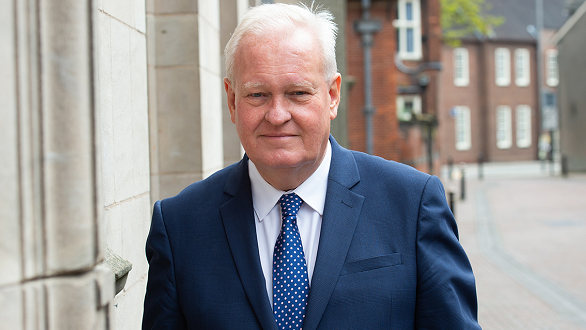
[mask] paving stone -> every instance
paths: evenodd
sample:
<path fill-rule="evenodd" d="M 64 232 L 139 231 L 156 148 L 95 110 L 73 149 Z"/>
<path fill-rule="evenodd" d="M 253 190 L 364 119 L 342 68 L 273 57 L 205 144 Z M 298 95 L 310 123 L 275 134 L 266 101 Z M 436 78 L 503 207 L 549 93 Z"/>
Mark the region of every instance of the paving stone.
<path fill-rule="evenodd" d="M 586 204 L 582 201 L 586 192 L 586 175 L 572 175 L 567 179 L 549 176 L 549 171 L 542 172 L 534 171 L 527 175 L 515 176 L 523 166 L 535 169 L 535 164 L 511 164 L 513 171 L 493 165 L 491 177 L 482 181 L 472 178 L 467 179 L 467 198 L 456 203 L 456 216 L 460 233 L 460 241 L 468 254 L 476 277 L 479 308 L 479 322 L 483 329 L 549 329 L 571 330 L 586 329 L 586 266 L 586 242 L 583 238 L 586 234 Z M 445 178 L 444 186 L 455 185 Z M 489 226 L 484 226 L 482 221 L 490 221 Z M 487 229 L 489 242 L 492 246 L 487 246 Z"/>

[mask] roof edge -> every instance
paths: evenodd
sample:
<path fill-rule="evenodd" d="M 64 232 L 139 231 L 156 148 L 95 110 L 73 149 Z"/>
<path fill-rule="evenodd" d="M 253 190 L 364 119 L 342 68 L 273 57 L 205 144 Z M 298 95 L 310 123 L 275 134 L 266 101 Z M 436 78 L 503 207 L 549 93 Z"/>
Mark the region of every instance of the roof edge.
<path fill-rule="evenodd" d="M 580 18 L 586 14 L 586 1 L 581 4 L 581 5 L 576 11 L 557 32 L 552 39 L 552 44 L 558 45 L 565 36 L 577 22 Z"/>

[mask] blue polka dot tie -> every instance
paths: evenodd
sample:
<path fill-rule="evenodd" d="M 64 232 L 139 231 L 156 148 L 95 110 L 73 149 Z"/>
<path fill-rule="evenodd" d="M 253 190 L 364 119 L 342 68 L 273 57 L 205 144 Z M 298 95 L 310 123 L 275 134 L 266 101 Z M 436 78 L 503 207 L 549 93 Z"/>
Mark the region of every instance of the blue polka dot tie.
<path fill-rule="evenodd" d="M 275 245 L 273 260 L 273 306 L 275 319 L 279 329 L 301 329 L 305 315 L 305 311 L 309 289 L 308 277 L 306 263 L 301 240 L 297 224 L 297 214 L 301 205 L 303 202 L 300 197 L 293 193 L 282 196 L 279 200 L 282 212 L 282 228 Z"/>

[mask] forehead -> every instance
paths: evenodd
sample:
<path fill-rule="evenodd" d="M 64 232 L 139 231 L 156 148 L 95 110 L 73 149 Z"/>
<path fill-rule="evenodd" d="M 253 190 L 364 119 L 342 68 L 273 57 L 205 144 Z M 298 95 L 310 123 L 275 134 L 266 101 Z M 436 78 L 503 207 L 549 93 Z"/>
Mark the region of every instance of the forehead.
<path fill-rule="evenodd" d="M 240 42 L 237 50 L 235 54 L 235 64 L 234 77 L 236 80 L 246 80 L 252 76 L 257 76 L 270 75 L 275 76 L 296 74 L 303 75 L 305 74 L 312 75 L 316 73 L 322 74 L 322 62 L 321 55 L 316 38 L 310 33 L 302 29 L 298 29 L 289 33 L 283 32 L 275 32 L 260 36 L 250 34 L 243 37 Z M 242 84 L 247 82 L 241 81 Z"/>

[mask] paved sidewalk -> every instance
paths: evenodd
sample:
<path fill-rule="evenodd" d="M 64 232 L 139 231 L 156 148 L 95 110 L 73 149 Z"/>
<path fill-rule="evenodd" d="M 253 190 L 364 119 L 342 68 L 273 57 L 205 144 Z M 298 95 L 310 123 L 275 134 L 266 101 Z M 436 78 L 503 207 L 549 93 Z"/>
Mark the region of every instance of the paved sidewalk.
<path fill-rule="evenodd" d="M 535 164 L 510 164 L 516 175 L 502 167 L 494 166 L 492 174 L 485 173 L 485 179 L 480 181 L 467 175 L 466 186 L 466 199 L 455 203 L 455 213 L 460 232 L 460 240 L 467 252 L 476 276 L 479 305 L 479 321 L 484 330 L 503 329 L 558 329 L 563 330 L 586 329 L 586 175 L 571 175 L 567 178 L 551 176 L 549 171 L 536 171 Z M 459 181 L 443 179 L 446 189 L 459 186 Z"/>

